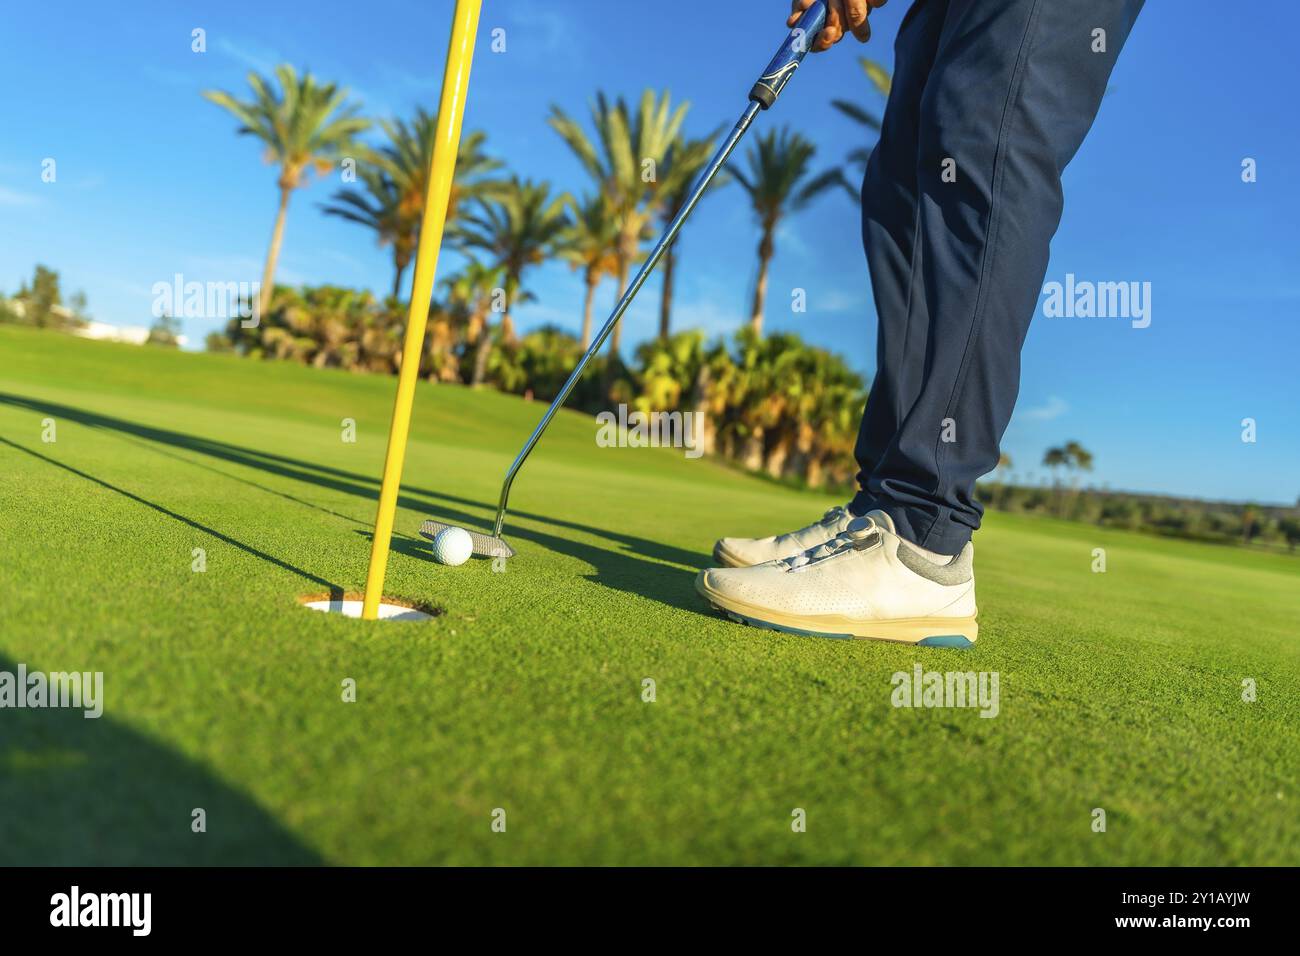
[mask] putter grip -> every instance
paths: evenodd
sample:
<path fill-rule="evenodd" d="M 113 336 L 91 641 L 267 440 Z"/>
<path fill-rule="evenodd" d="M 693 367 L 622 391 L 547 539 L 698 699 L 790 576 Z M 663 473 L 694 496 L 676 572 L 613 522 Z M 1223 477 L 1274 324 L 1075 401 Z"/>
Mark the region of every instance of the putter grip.
<path fill-rule="evenodd" d="M 749 93 L 750 100 L 759 104 L 765 110 L 771 107 L 810 49 L 825 24 L 827 13 L 825 0 L 816 0 L 802 15 L 783 44 Z"/>

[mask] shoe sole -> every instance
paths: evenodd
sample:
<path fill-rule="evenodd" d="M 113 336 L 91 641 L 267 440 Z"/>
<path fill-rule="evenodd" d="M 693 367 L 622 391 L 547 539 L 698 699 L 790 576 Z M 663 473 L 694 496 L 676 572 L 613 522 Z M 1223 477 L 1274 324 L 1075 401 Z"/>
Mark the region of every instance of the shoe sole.
<path fill-rule="evenodd" d="M 719 594 L 708 587 L 702 573 L 696 577 L 696 589 L 711 605 L 739 623 L 779 632 L 843 639 L 870 640 L 930 647 L 969 648 L 978 640 L 978 625 L 976 616 L 965 618 L 918 618 L 881 621 L 862 621 L 838 615 L 814 616 L 794 616 L 751 605 Z"/>

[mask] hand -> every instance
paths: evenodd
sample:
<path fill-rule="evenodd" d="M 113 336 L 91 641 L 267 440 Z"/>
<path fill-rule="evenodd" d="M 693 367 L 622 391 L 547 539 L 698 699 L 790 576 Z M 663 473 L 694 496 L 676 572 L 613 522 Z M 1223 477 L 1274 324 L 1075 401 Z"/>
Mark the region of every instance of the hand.
<path fill-rule="evenodd" d="M 850 32 L 861 42 L 866 42 L 871 34 L 868 18 L 872 9 L 882 7 L 888 0 L 826 0 L 828 12 L 826 22 L 811 50 L 816 53 L 826 50 L 842 39 L 846 31 Z M 792 13 L 787 21 L 787 27 L 793 28 L 804 11 L 812 4 L 815 0 L 792 0 Z"/>

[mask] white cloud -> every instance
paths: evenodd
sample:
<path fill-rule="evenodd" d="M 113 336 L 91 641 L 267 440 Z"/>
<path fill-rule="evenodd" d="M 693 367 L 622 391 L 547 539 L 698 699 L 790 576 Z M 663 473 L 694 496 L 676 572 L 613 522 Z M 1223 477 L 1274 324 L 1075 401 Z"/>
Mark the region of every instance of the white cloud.
<path fill-rule="evenodd" d="M 0 186 L 0 205 L 17 206 L 30 206 L 39 204 L 41 199 L 28 193 L 24 193 L 8 189 L 4 187 Z"/>
<path fill-rule="evenodd" d="M 1026 408 L 1018 413 L 1018 417 L 1028 421 L 1043 422 L 1056 419 L 1067 413 L 1070 407 L 1065 400 L 1057 396 L 1050 396 L 1044 404 L 1038 406 Z"/>
<path fill-rule="evenodd" d="M 180 271 L 187 281 L 260 281 L 264 265 L 263 258 L 247 255 L 214 256 L 206 255 L 188 255 L 181 258 L 179 268 L 172 271 Z M 304 274 L 284 264 L 283 260 L 277 266 L 275 281 L 280 284 L 291 285 L 301 285 L 308 281 Z M 161 277 L 159 281 L 171 281 L 171 273 Z"/>
<path fill-rule="evenodd" d="M 809 295 L 809 309 L 821 313 L 843 314 L 848 313 L 865 314 L 869 306 L 868 296 L 864 294 L 857 294 L 834 289 L 823 292 L 815 292 Z"/>
<path fill-rule="evenodd" d="M 574 18 L 555 11 L 542 4 L 512 6 L 515 29 L 523 33 L 522 44 L 524 49 L 549 58 L 558 58 L 559 63 L 577 63 L 580 46 L 574 28 Z"/>
<path fill-rule="evenodd" d="M 265 48 L 249 47 L 234 43 L 225 37 L 221 37 L 216 40 L 214 47 L 217 51 L 260 73 L 269 75 L 273 73 L 275 65 L 284 60 L 274 52 Z"/>

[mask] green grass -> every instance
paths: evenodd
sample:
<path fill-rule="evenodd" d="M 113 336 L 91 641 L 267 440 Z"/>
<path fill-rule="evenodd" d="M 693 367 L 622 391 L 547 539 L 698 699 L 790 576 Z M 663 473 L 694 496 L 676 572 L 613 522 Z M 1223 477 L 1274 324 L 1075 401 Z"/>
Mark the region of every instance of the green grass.
<path fill-rule="evenodd" d="M 99 721 L 69 711 L 0 709 L 0 863 L 417 863 L 1294 864 L 1299 856 L 1300 560 L 995 514 L 977 537 L 981 642 L 970 652 L 789 636 L 733 625 L 701 605 L 691 581 L 718 534 L 764 534 L 807 522 L 831 502 L 665 450 L 597 448 L 590 418 L 561 414 L 516 484 L 508 536 L 520 552 L 501 574 L 481 560 L 456 569 L 433 565 L 416 529 L 430 514 L 480 527 L 490 518 L 503 470 L 544 409 L 508 395 L 420 385 L 386 592 L 443 609 L 431 624 L 367 623 L 302 610 L 300 595 L 362 588 L 394 380 L 93 342 L 0 327 L 0 670 L 103 670 L 107 709 Z M 999 672 L 1002 713 L 892 708 L 890 676 L 919 662 L 927 669 Z M 192 809 L 207 811 L 207 833 L 190 832 Z M 793 808 L 807 811 L 807 833 L 791 832 Z M 1093 548 L 1106 549 L 1107 573 L 1092 573 Z M 341 441 L 342 419 L 356 419 L 358 441 Z M 1091 811 L 1107 810 L 1107 833 L 1093 833 Z M 357 681 L 357 703 L 340 701 L 344 679 Z M 508 831 L 492 833 L 491 813 L 505 808 Z M 1258 682 L 1258 701 L 1242 702 L 1243 679 Z M 644 678 L 657 682 L 657 701 L 641 701 Z M 193 549 L 205 549 L 207 572 L 192 571 Z M 57 441 L 42 441 L 43 419 L 54 419 Z"/>

